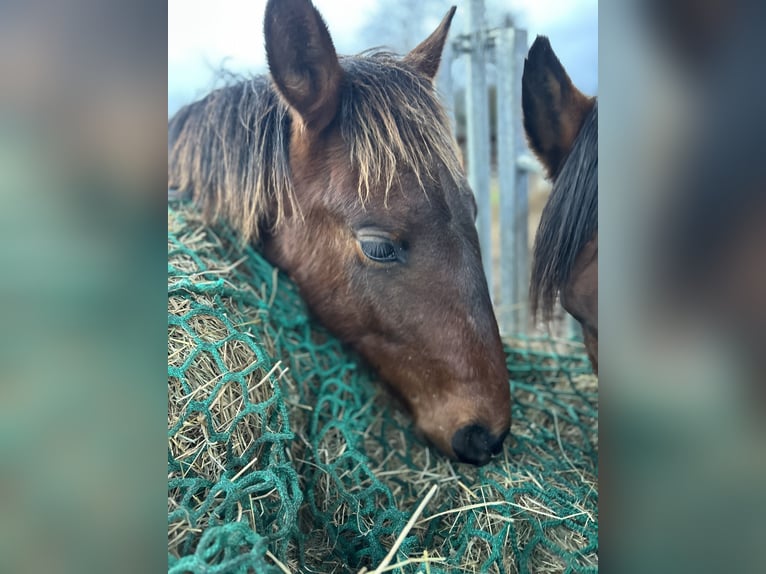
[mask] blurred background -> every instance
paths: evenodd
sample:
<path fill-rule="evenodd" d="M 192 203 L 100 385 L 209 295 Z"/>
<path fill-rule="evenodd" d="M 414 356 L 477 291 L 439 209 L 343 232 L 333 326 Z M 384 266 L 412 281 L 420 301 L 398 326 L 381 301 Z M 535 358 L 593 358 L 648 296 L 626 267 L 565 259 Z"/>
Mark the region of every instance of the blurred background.
<path fill-rule="evenodd" d="M 600 382 L 600 538 L 602 563 L 619 572 L 766 572 L 766 526 L 762 518 L 766 507 L 766 392 L 766 319 L 766 181 L 763 164 L 764 84 L 762 73 L 766 23 L 764 3 L 741 0 L 636 0 L 600 4 L 600 115 L 599 180 L 601 377 Z"/>
<path fill-rule="evenodd" d="M 122 3 L 87 0 L 11 2 L 0 3 L 0 181 L 0 501 L 0 572 L 128 572 L 161 570 L 167 561 L 162 546 L 154 543 L 167 534 L 159 512 L 166 504 L 166 468 L 164 362 L 166 358 L 164 228 L 162 180 L 166 161 L 166 6 L 144 1 Z"/>
<path fill-rule="evenodd" d="M 168 112 L 170 116 L 181 106 L 202 96 L 217 84 L 220 69 L 243 73 L 262 73 L 267 71 L 262 35 L 263 17 L 266 0 L 223 0 L 212 5 L 201 0 L 168 0 Z M 399 53 L 405 53 L 413 48 L 434 29 L 451 5 L 458 7 L 452 26 L 452 36 L 465 32 L 468 3 L 452 0 L 426 0 L 415 2 L 407 0 L 358 0 L 349 10 L 349 3 L 338 0 L 318 0 L 315 4 L 326 20 L 339 54 L 353 54 L 377 46 L 387 47 Z M 576 85 L 589 94 L 597 93 L 598 17 L 596 0 L 486 0 L 486 22 L 491 26 L 499 26 L 508 15 L 517 26 L 528 30 L 530 45 L 536 34 L 547 34 Z"/>
<path fill-rule="evenodd" d="M 194 3 L 114 2 L 4 1 L 0 9 L 0 168 L 0 317 L 0 572 L 157 571 L 165 567 L 166 442 L 166 303 L 163 206 L 168 114 L 213 86 L 218 68 L 259 71 L 262 66 L 261 3 Z M 601 483 L 601 560 L 608 572 L 766 572 L 766 473 L 764 343 L 764 177 L 764 3 L 744 0 L 634 0 L 600 3 L 597 22 L 594 3 L 543 2 L 486 4 L 500 18 L 509 13 L 530 35 L 545 32 L 577 85 L 600 98 Z M 344 10 L 318 1 L 343 53 L 381 43 L 410 42 L 410 37 L 372 39 L 377 2 L 359 2 Z M 446 9 L 426 2 L 420 37 Z M 389 16 L 377 16 L 379 24 L 395 21 Z"/>

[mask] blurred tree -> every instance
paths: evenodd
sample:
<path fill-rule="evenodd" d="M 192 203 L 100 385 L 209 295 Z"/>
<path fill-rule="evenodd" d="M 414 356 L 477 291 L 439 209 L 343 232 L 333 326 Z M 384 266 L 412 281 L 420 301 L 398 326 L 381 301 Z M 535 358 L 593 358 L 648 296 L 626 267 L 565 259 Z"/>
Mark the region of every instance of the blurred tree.
<path fill-rule="evenodd" d="M 469 7 L 467 1 L 459 2 L 455 0 L 386 0 L 378 3 L 375 9 L 371 11 L 369 19 L 362 29 L 362 34 L 369 44 L 388 48 L 398 53 L 405 53 L 412 49 L 432 32 L 450 7 L 455 4 L 459 7 L 452 25 L 451 38 L 463 33 Z M 492 28 L 513 24 L 515 18 L 508 13 L 507 0 L 490 0 L 485 2 L 485 28 Z"/>
<path fill-rule="evenodd" d="M 372 11 L 369 19 L 362 29 L 362 35 L 368 40 L 370 44 L 388 48 L 398 53 L 406 53 L 428 36 L 436 27 L 453 2 L 449 0 L 387 0 L 378 3 L 376 8 Z"/>
<path fill-rule="evenodd" d="M 436 27 L 451 5 L 458 5 L 458 10 L 453 21 L 450 36 L 451 40 L 466 32 L 467 13 L 469 8 L 468 1 L 458 2 L 454 0 L 390 0 L 379 2 L 362 29 L 362 35 L 366 40 L 366 45 L 383 47 L 404 55 L 428 36 Z M 451 88 L 452 94 L 444 94 L 445 103 L 452 112 L 455 122 L 455 134 L 462 149 L 465 144 L 466 117 L 465 102 L 465 64 L 462 57 L 456 57 L 451 67 L 451 81 L 447 85 Z M 484 30 L 515 25 L 516 17 L 508 11 L 507 0 L 487 0 L 485 4 Z M 491 146 L 493 163 L 495 154 L 496 126 L 495 79 L 494 59 L 490 52 L 488 56 L 487 74 Z M 442 93 L 446 86 L 441 85 Z M 443 68 L 439 74 L 445 73 Z"/>

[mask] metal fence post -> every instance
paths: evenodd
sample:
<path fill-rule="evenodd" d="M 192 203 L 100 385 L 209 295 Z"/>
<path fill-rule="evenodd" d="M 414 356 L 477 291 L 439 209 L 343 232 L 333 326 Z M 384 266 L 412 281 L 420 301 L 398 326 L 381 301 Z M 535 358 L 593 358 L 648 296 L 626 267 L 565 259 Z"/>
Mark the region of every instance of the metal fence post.
<path fill-rule="evenodd" d="M 529 272 L 527 167 L 521 159 L 525 154 L 526 146 L 523 129 L 521 103 L 521 81 L 524 60 L 527 50 L 527 33 L 523 30 L 506 27 L 499 30 L 496 47 L 498 79 L 497 93 L 498 133 L 498 172 L 500 187 L 500 224 L 501 252 L 500 271 L 501 275 L 499 309 L 501 330 L 506 334 L 526 332 L 528 325 L 528 305 L 527 300 Z"/>
<path fill-rule="evenodd" d="M 521 101 L 523 67 L 528 48 L 526 30 L 516 29 L 513 36 L 513 93 L 517 96 L 512 110 L 513 116 L 514 152 L 512 156 L 514 168 L 514 212 L 516 220 L 514 225 L 515 233 L 514 250 L 515 270 L 518 302 L 516 315 L 517 325 L 520 330 L 526 332 L 529 325 L 528 300 L 528 289 L 530 269 L 528 238 L 529 213 L 528 196 L 528 171 L 518 159 L 527 151 L 526 139 L 524 134 Z"/>
<path fill-rule="evenodd" d="M 470 0 L 467 22 L 467 34 L 470 40 L 470 50 L 468 54 L 467 69 L 468 83 L 466 91 L 467 143 L 468 180 L 476 197 L 478 209 L 477 223 L 483 264 L 491 296 L 494 300 L 492 261 L 491 205 L 489 184 L 490 179 L 489 117 L 486 77 L 486 37 L 484 21 L 484 0 Z"/>
<path fill-rule="evenodd" d="M 519 98 L 514 92 L 514 28 L 504 27 L 497 32 L 495 50 L 497 74 L 497 148 L 498 173 L 500 200 L 499 226 L 500 238 L 500 254 L 499 263 L 500 271 L 497 307 L 498 322 L 502 334 L 507 335 L 518 332 L 519 328 L 516 309 L 521 302 L 516 279 L 515 243 L 516 237 L 515 194 L 516 176 L 515 178 L 516 150 L 514 134 L 514 107 L 520 105 Z"/>

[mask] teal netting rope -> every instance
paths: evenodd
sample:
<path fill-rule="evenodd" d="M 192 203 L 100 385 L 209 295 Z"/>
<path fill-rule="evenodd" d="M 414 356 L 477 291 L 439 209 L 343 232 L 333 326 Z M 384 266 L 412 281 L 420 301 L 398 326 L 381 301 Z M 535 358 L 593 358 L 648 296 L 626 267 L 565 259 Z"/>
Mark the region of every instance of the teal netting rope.
<path fill-rule="evenodd" d="M 237 249 L 235 238 L 224 228 L 208 229 L 187 206 L 169 207 L 168 257 L 169 355 L 168 483 L 170 572 L 271 572 L 278 561 L 292 572 L 355 572 L 364 567 L 372 569 L 379 565 L 430 486 L 438 482 L 440 490 L 397 551 L 394 563 L 430 555 L 428 564 L 409 562 L 395 572 L 597 572 L 597 513 L 598 493 L 597 392 L 587 359 L 569 346 L 548 339 L 508 342 L 506 353 L 514 402 L 512 436 L 498 460 L 481 469 L 451 464 L 417 439 L 410 421 L 391 402 L 369 370 L 340 343 L 312 321 L 294 285 L 251 248 Z"/>

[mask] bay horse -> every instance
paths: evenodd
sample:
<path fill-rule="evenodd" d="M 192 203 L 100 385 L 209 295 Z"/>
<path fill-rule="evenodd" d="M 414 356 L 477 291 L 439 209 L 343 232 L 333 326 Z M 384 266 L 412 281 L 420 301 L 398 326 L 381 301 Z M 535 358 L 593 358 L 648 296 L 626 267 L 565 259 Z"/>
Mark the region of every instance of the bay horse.
<path fill-rule="evenodd" d="M 269 261 L 286 272 L 297 284 L 311 311 L 326 327 L 363 356 L 407 407 L 419 431 L 441 452 L 461 462 L 482 465 L 500 451 L 510 426 L 510 391 L 505 357 L 482 265 L 475 222 L 476 207 L 444 109 L 433 85 L 455 8 L 451 8 L 433 33 L 403 58 L 380 50 L 339 58 L 324 20 L 309 0 L 269 0 L 265 11 L 264 34 L 270 76 L 258 76 L 224 87 L 181 109 L 169 122 L 169 188 L 193 196 L 210 219 L 224 218 L 244 240 L 256 243 Z"/>
<path fill-rule="evenodd" d="M 556 301 L 559 297 L 565 310 L 580 323 L 587 353 L 596 375 L 598 371 L 598 107 L 596 98 L 586 96 L 576 88 L 554 52 L 547 37 L 537 36 L 525 60 L 522 78 L 522 98 L 523 120 L 529 146 L 540 160 L 553 184 L 550 196 L 542 212 L 534 246 L 530 285 L 530 305 L 533 318 L 540 310 L 545 320 L 551 320 Z"/>

